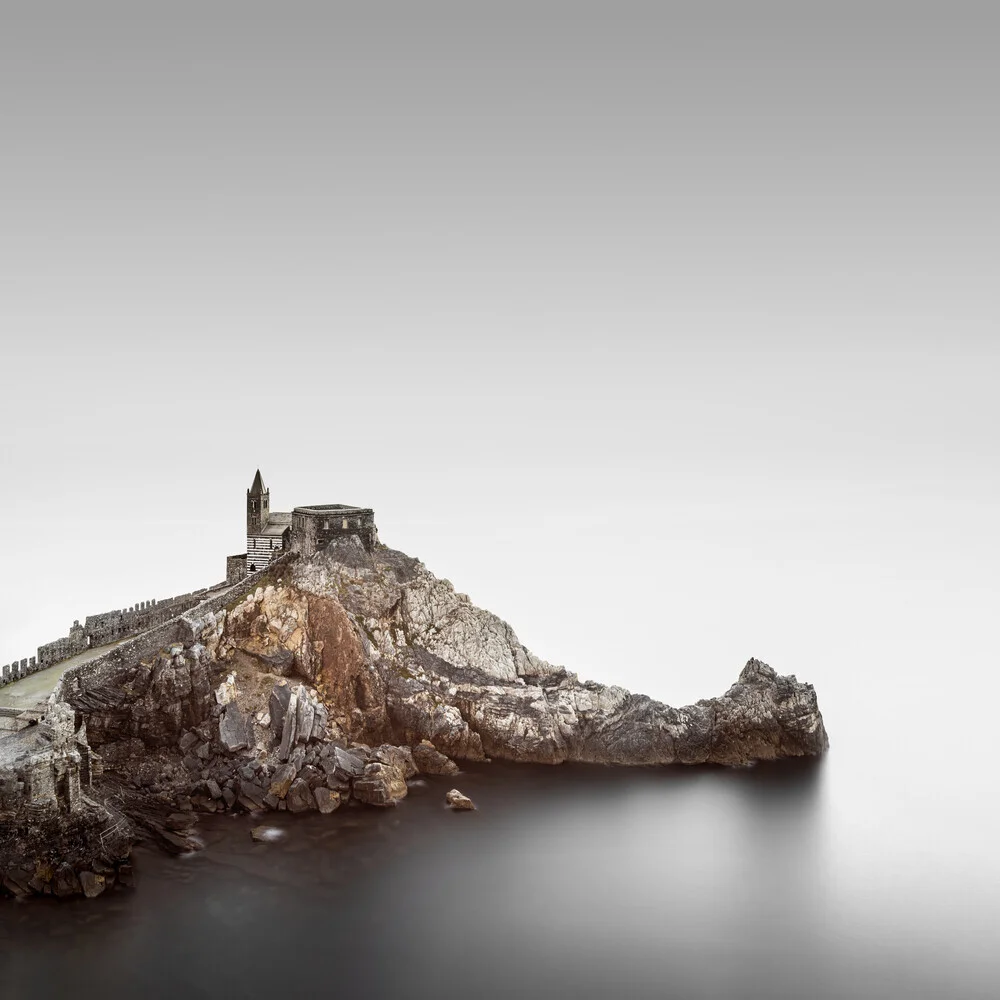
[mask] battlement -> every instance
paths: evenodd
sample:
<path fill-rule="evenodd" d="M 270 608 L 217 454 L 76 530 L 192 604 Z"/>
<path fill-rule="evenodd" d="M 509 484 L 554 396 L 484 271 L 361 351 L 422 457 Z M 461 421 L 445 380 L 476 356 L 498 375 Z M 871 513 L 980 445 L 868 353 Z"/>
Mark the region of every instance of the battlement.
<path fill-rule="evenodd" d="M 65 661 L 92 648 L 107 645 L 141 633 L 164 623 L 190 609 L 204 599 L 204 594 L 225 584 L 218 584 L 211 588 L 205 588 L 158 601 L 154 599 L 139 602 L 131 607 L 87 616 L 82 626 L 78 620 L 74 621 L 68 635 L 40 645 L 33 656 L 0 666 L 0 688 L 46 668 Z"/>

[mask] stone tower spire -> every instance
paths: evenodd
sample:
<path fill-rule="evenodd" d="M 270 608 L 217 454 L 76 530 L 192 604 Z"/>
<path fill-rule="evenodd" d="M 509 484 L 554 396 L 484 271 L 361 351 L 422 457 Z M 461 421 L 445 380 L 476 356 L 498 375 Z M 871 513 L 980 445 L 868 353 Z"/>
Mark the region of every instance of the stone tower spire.
<path fill-rule="evenodd" d="M 267 523 L 269 512 L 269 490 L 265 489 L 259 468 L 247 493 L 247 536 L 259 535 Z"/>

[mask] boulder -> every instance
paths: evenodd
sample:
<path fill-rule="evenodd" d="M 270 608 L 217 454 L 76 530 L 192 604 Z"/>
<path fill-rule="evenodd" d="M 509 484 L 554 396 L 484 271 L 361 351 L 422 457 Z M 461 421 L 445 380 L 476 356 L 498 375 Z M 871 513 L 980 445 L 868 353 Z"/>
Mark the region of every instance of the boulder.
<path fill-rule="evenodd" d="M 363 776 L 354 780 L 352 787 L 354 797 L 366 804 L 383 807 L 393 805 L 408 794 L 404 772 L 399 765 L 373 761 L 365 766 Z"/>
<path fill-rule="evenodd" d="M 430 741 L 425 740 L 412 748 L 412 758 L 420 774 L 428 775 L 451 775 L 460 772 L 457 764 L 445 755 L 439 752 Z"/>
<path fill-rule="evenodd" d="M 79 879 L 73 869 L 67 864 L 63 864 L 57 872 L 52 887 L 53 893 L 58 897 L 66 897 L 78 894 L 82 892 L 82 887 Z"/>
<path fill-rule="evenodd" d="M 341 804 L 341 799 L 338 793 L 325 787 L 318 787 L 313 790 L 313 795 L 319 812 L 323 814 L 329 814 L 336 810 Z"/>
<path fill-rule="evenodd" d="M 328 759 L 332 762 L 334 771 L 338 771 L 348 777 L 359 777 L 364 773 L 365 763 L 359 756 L 339 747 L 334 747 L 332 756 Z M 324 769 L 326 769 L 326 761 L 324 761 Z"/>
<path fill-rule="evenodd" d="M 295 729 L 295 742 L 306 743 L 312 738 L 313 725 L 315 720 L 315 701 L 311 700 L 303 687 L 297 689 L 297 699 Z"/>
<path fill-rule="evenodd" d="M 235 702 L 230 702 L 225 707 L 219 718 L 219 740 L 230 754 L 249 747 L 247 720 Z"/>
<path fill-rule="evenodd" d="M 270 783 L 268 793 L 279 799 L 285 798 L 296 778 L 297 771 L 294 765 L 285 763 L 279 766 L 275 771 Z"/>
<path fill-rule="evenodd" d="M 106 887 L 106 879 L 104 875 L 96 874 L 89 871 L 84 871 L 79 874 L 79 879 L 84 895 L 88 898 L 95 898 L 103 893 Z"/>
<path fill-rule="evenodd" d="M 299 777 L 292 782 L 285 799 L 288 810 L 294 813 L 304 812 L 317 808 L 317 803 L 308 784 L 303 778 Z"/>
<path fill-rule="evenodd" d="M 298 693 L 302 688 L 297 688 L 289 692 L 289 700 L 281 724 L 281 737 L 278 755 L 281 760 L 287 761 L 297 739 L 298 701 Z"/>
<path fill-rule="evenodd" d="M 456 811 L 469 811 L 477 809 L 472 800 L 456 789 L 451 789 L 446 795 L 445 800 L 447 805 L 452 809 Z"/>
<path fill-rule="evenodd" d="M 252 812 L 260 810 L 264 808 L 264 791 L 252 780 L 241 778 L 238 784 L 237 800 L 248 811 Z"/>
<path fill-rule="evenodd" d="M 409 747 L 401 747 L 385 744 L 375 749 L 372 753 L 372 758 L 377 761 L 398 767 L 403 773 L 405 779 L 409 779 L 419 773 Z"/>
<path fill-rule="evenodd" d="M 293 687 L 285 682 L 278 682 L 273 688 L 269 700 L 269 707 L 270 725 L 273 733 L 277 738 L 281 736 L 285 717 Z"/>

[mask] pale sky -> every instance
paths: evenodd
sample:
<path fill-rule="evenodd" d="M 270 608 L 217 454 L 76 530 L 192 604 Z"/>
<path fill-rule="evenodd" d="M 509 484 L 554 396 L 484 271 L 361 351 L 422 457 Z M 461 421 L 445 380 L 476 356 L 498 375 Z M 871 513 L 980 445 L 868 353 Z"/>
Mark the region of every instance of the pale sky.
<path fill-rule="evenodd" d="M 0 313 L 6 380 L 1 394 L 4 564 L 0 595 L 0 663 L 28 655 L 84 615 L 215 583 L 242 542 L 245 491 L 259 465 L 278 511 L 317 501 L 374 506 L 382 540 L 411 553 L 508 621 L 538 654 L 591 678 L 624 684 L 676 703 L 722 692 L 751 654 L 817 683 L 831 728 L 872 676 L 950 692 L 955 684 L 994 689 L 997 530 L 998 227 L 995 14 L 987 5 L 853 4 L 616 4 L 392 5 L 172 4 L 155 9 L 94 4 L 8 11 L 0 37 Z"/>

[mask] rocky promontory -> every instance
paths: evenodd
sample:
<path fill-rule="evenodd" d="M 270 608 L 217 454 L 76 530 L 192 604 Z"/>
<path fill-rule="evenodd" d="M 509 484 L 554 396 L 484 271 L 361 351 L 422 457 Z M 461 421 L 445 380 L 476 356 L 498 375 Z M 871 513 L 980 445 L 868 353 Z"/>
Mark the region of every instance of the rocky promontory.
<path fill-rule="evenodd" d="M 182 639 L 141 658 L 118 655 L 98 671 L 76 670 L 59 684 L 51 701 L 77 754 L 101 763 L 86 771 L 71 837 L 69 820 L 0 811 L 0 837 L 6 829 L 16 866 L 0 864 L 0 881 L 9 893 L 55 892 L 85 891 L 127 869 L 127 841 L 144 838 L 177 852 L 197 849 L 197 814 L 235 810 L 331 813 L 345 805 L 392 806 L 407 795 L 407 782 L 418 775 L 454 775 L 459 761 L 495 759 L 550 764 L 572 761 L 618 765 L 733 764 L 822 753 L 829 745 L 813 687 L 751 658 L 726 693 L 677 709 L 618 687 L 589 682 L 536 656 L 521 644 L 511 627 L 401 552 L 346 536 L 309 559 L 287 560 L 223 605 L 184 615 Z"/>

